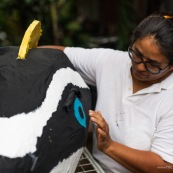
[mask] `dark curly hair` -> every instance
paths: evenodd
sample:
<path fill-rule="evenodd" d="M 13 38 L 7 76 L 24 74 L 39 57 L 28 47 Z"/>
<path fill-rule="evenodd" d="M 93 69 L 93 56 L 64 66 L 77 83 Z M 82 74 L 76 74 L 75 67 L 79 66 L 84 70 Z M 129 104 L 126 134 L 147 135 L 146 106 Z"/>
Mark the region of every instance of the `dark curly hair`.
<path fill-rule="evenodd" d="M 173 15 L 165 12 L 158 12 L 150 15 L 140 22 L 139 24 L 133 32 L 132 39 L 132 44 L 138 39 L 140 39 L 150 35 L 151 36 L 153 36 L 156 42 L 159 47 L 161 52 L 166 56 L 171 64 L 173 64 Z"/>

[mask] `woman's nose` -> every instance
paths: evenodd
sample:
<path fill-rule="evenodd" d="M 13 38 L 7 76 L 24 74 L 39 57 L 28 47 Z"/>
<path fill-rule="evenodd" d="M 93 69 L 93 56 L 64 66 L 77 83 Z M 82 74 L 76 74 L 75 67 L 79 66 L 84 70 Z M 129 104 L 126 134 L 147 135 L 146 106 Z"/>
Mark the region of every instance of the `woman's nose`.
<path fill-rule="evenodd" d="M 137 70 L 140 71 L 146 71 L 146 67 L 145 67 L 144 63 L 139 63 L 141 64 L 135 64 Z"/>

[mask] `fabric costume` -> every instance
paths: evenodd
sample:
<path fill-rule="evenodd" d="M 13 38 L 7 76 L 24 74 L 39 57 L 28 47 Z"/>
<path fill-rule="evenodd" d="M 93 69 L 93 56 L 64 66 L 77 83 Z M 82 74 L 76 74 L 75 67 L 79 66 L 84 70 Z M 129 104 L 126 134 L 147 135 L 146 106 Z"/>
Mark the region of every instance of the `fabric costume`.
<path fill-rule="evenodd" d="M 28 54 L 26 60 L 21 60 L 17 59 L 17 56 L 19 49 L 18 47 L 1 47 L 0 50 L 0 173 L 61 173 L 74 172 L 86 143 L 89 119 L 88 112 L 90 108 L 91 102 L 90 92 L 88 87 L 82 78 L 77 72 L 65 54 L 61 51 L 50 49 L 31 49 Z"/>
<path fill-rule="evenodd" d="M 132 148 L 146 151 L 150 150 L 158 154 L 167 162 L 173 163 L 173 81 L 173 74 L 161 82 L 139 91 L 134 94 L 132 92 L 132 79 L 130 71 L 131 66 L 131 62 L 127 52 L 99 48 L 95 49 L 71 48 L 67 47 L 64 51 L 80 74 L 87 83 L 92 85 L 97 86 L 97 97 L 96 110 L 101 111 L 103 116 L 109 125 L 111 138 L 116 141 Z M 126 173 L 131 172 L 107 156 L 97 149 L 96 136 L 97 135 L 93 134 L 93 155 L 105 171 L 107 173 Z"/>

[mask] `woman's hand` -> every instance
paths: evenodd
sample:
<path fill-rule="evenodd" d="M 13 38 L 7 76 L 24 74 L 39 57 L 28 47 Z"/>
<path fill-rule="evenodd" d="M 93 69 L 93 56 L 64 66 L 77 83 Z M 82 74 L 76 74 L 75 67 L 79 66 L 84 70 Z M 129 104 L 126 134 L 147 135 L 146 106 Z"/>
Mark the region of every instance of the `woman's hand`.
<path fill-rule="evenodd" d="M 105 152 L 111 144 L 112 142 L 112 140 L 109 134 L 109 126 L 103 117 L 101 113 L 102 112 L 96 112 L 91 110 L 89 111 L 89 115 L 90 117 L 92 122 L 96 123 L 96 128 L 97 142 L 98 148 L 103 152 Z"/>
<path fill-rule="evenodd" d="M 112 140 L 109 134 L 109 126 L 105 120 L 102 116 L 101 112 L 97 112 L 90 110 L 89 113 L 92 122 L 96 123 L 97 144 L 99 149 L 105 154 L 124 166 L 131 171 L 137 173 L 144 173 L 148 172 L 157 173 L 173 173 L 173 170 L 170 168 L 173 168 L 173 164 L 169 163 L 168 163 L 162 159 L 159 155 L 153 152 L 149 151 L 138 150 L 124 145 Z M 160 167 L 163 168 L 169 168 L 167 169 L 159 169 Z"/>

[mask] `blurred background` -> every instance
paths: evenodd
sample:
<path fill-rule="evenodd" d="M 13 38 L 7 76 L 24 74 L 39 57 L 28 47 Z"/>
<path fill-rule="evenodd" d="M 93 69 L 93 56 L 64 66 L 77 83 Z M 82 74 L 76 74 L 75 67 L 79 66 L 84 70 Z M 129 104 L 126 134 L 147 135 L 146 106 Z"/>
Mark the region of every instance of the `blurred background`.
<path fill-rule="evenodd" d="M 79 46 L 89 48 L 96 47 L 115 48 L 113 49 L 127 50 L 133 30 L 138 23 L 145 17 L 153 12 L 162 11 L 173 12 L 173 0 L 0 0 L 0 46 L 20 46 L 24 33 L 31 22 L 35 19 L 41 21 L 43 31 L 38 45 L 43 45 L 54 44 L 66 46 Z"/>

